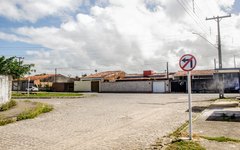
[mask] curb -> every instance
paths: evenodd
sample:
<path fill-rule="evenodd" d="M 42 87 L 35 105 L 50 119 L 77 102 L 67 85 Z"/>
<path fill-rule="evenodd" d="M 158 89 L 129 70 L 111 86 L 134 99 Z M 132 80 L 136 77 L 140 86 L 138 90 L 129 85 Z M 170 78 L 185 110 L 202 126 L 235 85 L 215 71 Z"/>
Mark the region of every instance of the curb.
<path fill-rule="evenodd" d="M 84 98 L 84 96 L 77 96 L 79 97 L 74 96 L 76 97 L 12 97 L 12 99 L 71 99 Z"/>

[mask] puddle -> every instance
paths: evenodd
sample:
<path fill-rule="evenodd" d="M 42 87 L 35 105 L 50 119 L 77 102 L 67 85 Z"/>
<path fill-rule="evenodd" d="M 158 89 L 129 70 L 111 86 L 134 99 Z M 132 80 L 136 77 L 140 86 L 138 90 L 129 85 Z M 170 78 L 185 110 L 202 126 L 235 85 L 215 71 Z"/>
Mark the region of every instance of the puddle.
<path fill-rule="evenodd" d="M 240 111 L 215 111 L 205 120 L 208 121 L 220 121 L 235 122 L 240 122 Z"/>

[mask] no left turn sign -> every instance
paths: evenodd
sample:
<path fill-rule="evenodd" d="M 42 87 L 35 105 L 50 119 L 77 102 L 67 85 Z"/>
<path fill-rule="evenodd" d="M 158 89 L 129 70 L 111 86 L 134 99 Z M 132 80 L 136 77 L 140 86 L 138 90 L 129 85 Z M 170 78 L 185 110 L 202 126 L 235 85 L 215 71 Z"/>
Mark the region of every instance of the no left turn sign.
<path fill-rule="evenodd" d="M 189 71 L 193 70 L 196 66 L 197 62 L 195 57 L 194 56 L 190 54 L 185 54 L 187 55 L 184 55 L 180 58 L 179 63 L 180 68 L 185 71 Z"/>

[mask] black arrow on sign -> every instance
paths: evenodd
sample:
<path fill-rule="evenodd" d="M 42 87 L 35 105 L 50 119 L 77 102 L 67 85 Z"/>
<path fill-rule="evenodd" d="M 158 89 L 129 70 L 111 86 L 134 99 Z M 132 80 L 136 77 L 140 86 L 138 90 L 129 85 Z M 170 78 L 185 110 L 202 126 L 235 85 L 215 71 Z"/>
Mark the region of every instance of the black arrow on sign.
<path fill-rule="evenodd" d="M 192 69 L 193 65 L 191 57 L 190 59 L 185 58 L 184 58 L 182 61 L 185 63 L 189 61 L 190 60 L 190 66 Z"/>

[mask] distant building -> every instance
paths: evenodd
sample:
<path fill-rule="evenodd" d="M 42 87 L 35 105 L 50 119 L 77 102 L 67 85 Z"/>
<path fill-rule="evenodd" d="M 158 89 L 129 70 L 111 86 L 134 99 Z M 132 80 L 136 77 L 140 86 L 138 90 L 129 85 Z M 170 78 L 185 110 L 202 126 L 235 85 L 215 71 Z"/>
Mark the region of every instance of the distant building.
<path fill-rule="evenodd" d="M 203 92 L 201 93 L 208 92 L 217 92 L 217 89 L 214 77 L 215 70 L 193 70 L 192 72 L 191 70 L 192 84 L 192 91 L 195 92 Z M 187 92 L 187 72 L 183 71 L 179 71 L 174 74 L 174 79 L 171 83 L 171 91 L 174 92 Z"/>
<path fill-rule="evenodd" d="M 30 87 L 35 86 L 39 88 L 39 90 L 46 91 L 50 91 L 53 84 L 54 83 L 66 83 L 71 82 L 72 79 L 63 75 L 59 74 L 39 74 L 41 75 L 37 75 L 25 77 L 18 80 L 14 80 L 12 89 L 15 91 L 19 88 L 20 91 L 25 91 L 28 86 L 28 80 L 30 80 L 29 85 Z M 19 83 L 19 87 L 18 85 Z"/>
<path fill-rule="evenodd" d="M 118 92 L 134 93 L 132 92 L 139 93 L 161 93 L 170 92 L 171 88 L 170 87 L 170 82 L 173 78 L 173 73 L 169 73 L 168 75 L 165 73 L 155 73 L 155 72 L 151 70 L 147 70 L 140 74 L 126 74 L 125 72 L 121 71 L 110 71 L 102 72 L 90 75 L 82 78 L 81 81 L 75 81 L 74 86 L 74 91 L 91 92 L 115 92 L 120 93 Z"/>
<path fill-rule="evenodd" d="M 119 79 L 121 79 L 125 77 L 125 72 L 121 71 L 104 71 L 106 72 L 102 72 L 94 74 L 89 75 L 82 78 L 81 79 L 80 81 L 75 81 L 74 84 L 74 91 L 87 92 L 100 92 L 100 84 L 103 82 L 114 82 Z"/>
<path fill-rule="evenodd" d="M 195 70 L 191 71 L 192 83 L 192 92 L 201 93 L 217 93 L 219 90 L 219 75 L 223 75 L 223 77 L 224 91 L 230 93 L 235 92 L 239 92 L 240 78 L 240 69 L 238 68 L 233 69 L 210 70 Z M 174 79 L 171 83 L 171 91 L 174 92 L 187 92 L 187 73 L 183 71 L 179 71 L 174 74 Z"/>

